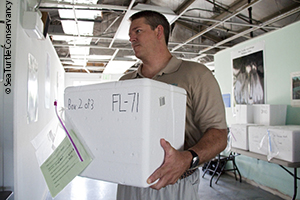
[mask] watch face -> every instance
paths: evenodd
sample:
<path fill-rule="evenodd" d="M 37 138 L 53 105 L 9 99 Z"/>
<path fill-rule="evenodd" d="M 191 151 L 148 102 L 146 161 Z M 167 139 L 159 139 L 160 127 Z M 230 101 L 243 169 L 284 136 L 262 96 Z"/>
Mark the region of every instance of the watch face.
<path fill-rule="evenodd" d="M 199 158 L 197 154 L 192 150 L 187 150 L 190 151 L 193 157 L 192 161 L 191 162 L 190 169 L 194 169 L 198 167 L 199 163 Z"/>
<path fill-rule="evenodd" d="M 193 168 L 198 166 L 199 162 L 199 160 L 198 156 L 193 158 L 193 162 L 192 166 Z"/>

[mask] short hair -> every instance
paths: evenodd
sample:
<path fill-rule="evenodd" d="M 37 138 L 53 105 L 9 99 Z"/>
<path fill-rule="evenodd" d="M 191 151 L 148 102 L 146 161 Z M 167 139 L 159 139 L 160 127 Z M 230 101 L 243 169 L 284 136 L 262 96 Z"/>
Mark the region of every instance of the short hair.
<path fill-rule="evenodd" d="M 158 12 L 150 10 L 144 10 L 134 14 L 129 18 L 131 22 L 134 20 L 144 17 L 145 19 L 146 24 L 150 25 L 151 29 L 154 30 L 158 25 L 162 25 L 164 29 L 164 33 L 166 45 L 168 45 L 169 36 L 170 32 L 170 25 L 168 21 L 164 15 Z"/>

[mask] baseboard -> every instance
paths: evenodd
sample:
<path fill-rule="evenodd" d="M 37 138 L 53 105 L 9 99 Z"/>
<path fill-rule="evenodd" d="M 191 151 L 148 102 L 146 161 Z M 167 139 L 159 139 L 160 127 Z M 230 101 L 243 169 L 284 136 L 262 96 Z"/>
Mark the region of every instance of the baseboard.
<path fill-rule="evenodd" d="M 259 188 L 270 193 L 286 200 L 290 200 L 292 197 L 288 195 L 284 194 L 277 190 L 263 185 L 261 185 L 252 180 L 248 179 L 244 177 L 242 177 L 242 182 L 245 182 L 249 184 Z M 227 174 L 234 177 L 234 173 L 232 172 L 224 172 Z"/>

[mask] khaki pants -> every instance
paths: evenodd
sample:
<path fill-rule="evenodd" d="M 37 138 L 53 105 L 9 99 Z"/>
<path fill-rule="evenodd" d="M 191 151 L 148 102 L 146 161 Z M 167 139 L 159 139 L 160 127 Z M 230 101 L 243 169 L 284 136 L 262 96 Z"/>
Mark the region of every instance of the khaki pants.
<path fill-rule="evenodd" d="M 179 180 L 173 185 L 169 185 L 159 190 L 155 190 L 150 188 L 142 188 L 122 185 L 118 185 L 117 194 L 117 200 L 196 200 L 200 199 L 198 192 L 199 184 L 200 180 L 199 176 L 200 174 L 199 169 L 198 169 L 191 175 L 183 179 Z"/>

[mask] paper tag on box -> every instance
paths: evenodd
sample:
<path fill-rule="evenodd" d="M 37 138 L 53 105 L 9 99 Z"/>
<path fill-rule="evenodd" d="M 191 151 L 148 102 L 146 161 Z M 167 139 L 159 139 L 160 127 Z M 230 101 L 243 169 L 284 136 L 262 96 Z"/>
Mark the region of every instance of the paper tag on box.
<path fill-rule="evenodd" d="M 40 167 L 52 197 L 54 197 L 61 191 L 78 175 L 89 165 L 92 160 L 91 156 L 87 152 L 82 144 L 77 137 L 73 130 L 71 129 L 70 134 L 79 151 L 83 161 L 80 160 L 68 137 L 65 137 L 63 141 L 60 144 L 44 163 Z"/>

